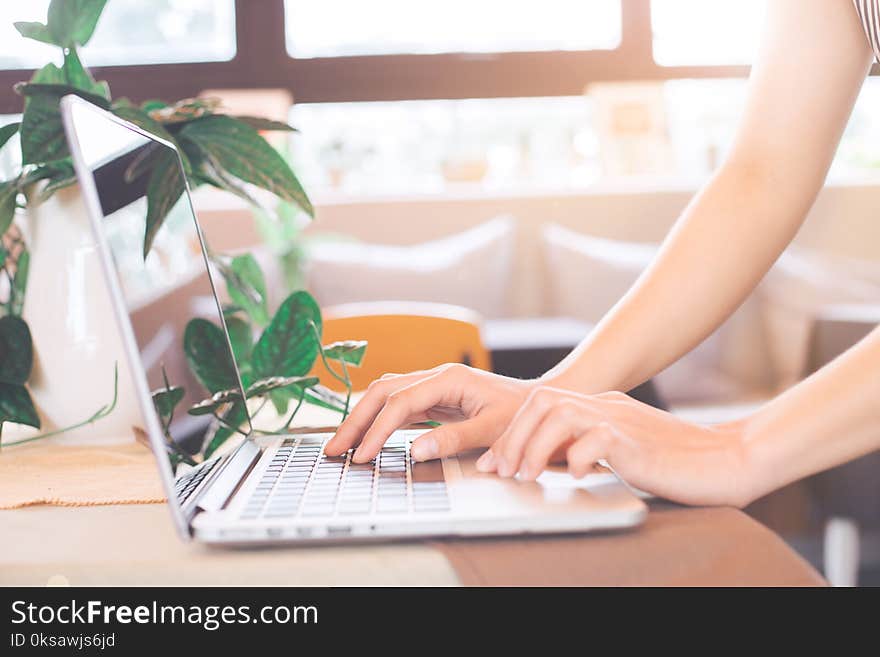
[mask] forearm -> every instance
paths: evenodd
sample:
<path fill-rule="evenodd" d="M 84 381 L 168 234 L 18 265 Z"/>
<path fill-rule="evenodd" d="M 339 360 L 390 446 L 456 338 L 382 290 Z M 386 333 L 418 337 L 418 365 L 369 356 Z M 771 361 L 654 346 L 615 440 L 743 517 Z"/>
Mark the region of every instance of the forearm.
<path fill-rule="evenodd" d="M 812 200 L 811 194 L 780 200 L 779 183 L 770 172 L 757 172 L 744 165 L 728 164 L 713 179 L 687 208 L 668 237 L 656 259 L 635 285 L 576 350 L 544 377 L 553 385 L 585 393 L 630 389 L 654 375 L 696 346 L 733 312 L 754 287 L 796 232 Z"/>
<path fill-rule="evenodd" d="M 841 0 L 814 0 L 805 12 L 801 0 L 775 0 L 767 4 L 767 18 L 762 45 L 751 74 L 747 104 L 727 163 L 685 211 L 652 266 L 576 351 L 545 377 L 552 385 L 586 393 L 629 389 L 666 367 L 709 335 L 744 299 L 799 228 L 823 182 L 871 60 L 871 53 L 854 10 Z"/>
<path fill-rule="evenodd" d="M 880 326 L 860 343 L 827 366 L 771 402 L 743 424 L 742 431 L 747 479 L 750 483 L 749 499 L 755 499 L 770 491 L 802 478 L 880 449 Z"/>

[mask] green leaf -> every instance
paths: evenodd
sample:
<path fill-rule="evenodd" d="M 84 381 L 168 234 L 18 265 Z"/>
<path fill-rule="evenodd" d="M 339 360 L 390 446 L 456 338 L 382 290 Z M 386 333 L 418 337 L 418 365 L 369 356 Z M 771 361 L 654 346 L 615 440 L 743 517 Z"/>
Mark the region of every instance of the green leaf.
<path fill-rule="evenodd" d="M 69 156 L 64 130 L 62 125 L 59 104 L 61 97 L 68 94 L 75 94 L 103 108 L 107 108 L 109 104 L 103 96 L 87 92 L 68 84 L 64 72 L 53 64 L 49 64 L 38 71 L 29 83 L 16 85 L 15 90 L 25 97 L 25 106 L 20 130 L 22 157 L 22 164 L 37 164 L 62 159 Z"/>
<path fill-rule="evenodd" d="M 184 169 L 188 175 L 192 168 L 189 159 L 178 143 L 175 137 L 159 122 L 155 120 L 143 109 L 134 106 L 120 100 L 111 107 L 111 112 L 117 116 L 175 145 L 180 154 Z"/>
<path fill-rule="evenodd" d="M 246 124 L 259 131 L 280 131 L 297 132 L 297 129 L 286 123 L 260 117 L 248 116 L 231 116 L 231 118 Z"/>
<path fill-rule="evenodd" d="M 28 380 L 33 366 L 33 350 L 31 333 L 25 321 L 15 316 L 9 315 L 0 318 L 0 383 L 22 385 Z"/>
<path fill-rule="evenodd" d="M 145 101 L 141 104 L 141 109 L 146 112 L 150 112 L 166 108 L 168 104 L 160 100 L 153 99 Z"/>
<path fill-rule="evenodd" d="M 324 356 L 329 360 L 339 361 L 343 361 L 356 367 L 361 365 L 367 346 L 367 341 L 362 341 L 348 340 L 333 343 L 323 347 Z"/>
<path fill-rule="evenodd" d="M 32 168 L 19 179 L 18 184 L 20 188 L 24 188 L 43 179 L 47 181 L 46 185 L 39 188 L 36 198 L 37 203 L 42 203 L 60 189 L 76 184 L 77 180 L 71 159 L 67 158 L 48 163 Z"/>
<path fill-rule="evenodd" d="M 40 421 L 29 393 L 23 385 L 0 383 L 0 427 L 5 421 L 25 425 L 40 429 Z"/>
<path fill-rule="evenodd" d="M 152 393 L 153 402 L 162 422 L 163 426 L 167 427 L 176 407 L 183 399 L 185 395 L 185 389 L 178 386 L 174 386 L 157 390 Z"/>
<path fill-rule="evenodd" d="M 292 391 L 284 389 L 278 389 L 267 392 L 267 394 L 269 399 L 272 403 L 278 415 L 282 415 L 286 414 L 289 407 L 289 402 L 294 397 Z"/>
<path fill-rule="evenodd" d="M 57 174 L 49 179 L 48 184 L 40 190 L 36 200 L 41 203 L 45 201 L 49 198 L 56 192 L 60 190 L 78 183 L 77 177 L 74 175 Z"/>
<path fill-rule="evenodd" d="M 20 122 L 13 122 L 0 127 L 0 149 L 18 132 L 20 126 Z"/>
<path fill-rule="evenodd" d="M 12 283 L 11 306 L 10 311 L 12 315 L 20 316 L 22 312 L 29 273 L 29 265 L 30 257 L 29 253 L 26 249 L 18 257 L 16 265 L 16 272 Z"/>
<path fill-rule="evenodd" d="M 56 160 L 35 166 L 31 166 L 26 168 L 19 177 L 17 182 L 20 189 L 25 188 L 35 182 L 46 179 L 52 179 L 69 175 L 73 170 L 72 160 L 69 157 L 64 159 Z"/>
<path fill-rule="evenodd" d="M 274 376 L 291 377 L 304 376 L 310 371 L 318 355 L 319 344 L 316 340 L 311 324 L 317 325 L 319 335 L 322 326 L 319 306 L 306 291 L 297 291 L 292 294 L 282 303 L 269 325 L 263 332 L 253 349 L 252 362 L 255 375 L 260 379 Z"/>
<path fill-rule="evenodd" d="M 218 411 L 221 407 L 239 400 L 241 400 L 241 393 L 236 389 L 225 390 L 219 391 L 207 399 L 201 401 L 193 405 L 187 412 L 191 415 L 196 416 L 212 414 Z"/>
<path fill-rule="evenodd" d="M 305 401 L 313 405 L 323 408 L 340 412 L 341 414 L 345 409 L 345 399 L 324 386 L 319 385 L 306 390 Z"/>
<path fill-rule="evenodd" d="M 253 336 L 250 324 L 242 318 L 230 316 L 224 319 L 235 359 L 239 366 L 244 363 L 249 359 L 253 345 Z"/>
<path fill-rule="evenodd" d="M 250 253 L 234 257 L 229 266 L 223 266 L 219 268 L 226 281 L 229 295 L 233 303 L 243 309 L 258 326 L 265 326 L 269 321 L 269 316 L 267 300 L 267 289 L 264 275 L 255 258 Z"/>
<path fill-rule="evenodd" d="M 229 349 L 225 334 L 220 327 L 203 318 L 194 318 L 187 324 L 184 334 L 184 350 L 190 369 L 203 386 L 212 393 L 237 388 L 238 382 L 234 366 L 229 353 Z"/>
<path fill-rule="evenodd" d="M 106 4 L 107 0 L 52 0 L 48 10 L 47 27 L 55 43 L 64 47 L 70 47 L 76 45 L 85 45 L 91 38 Z"/>
<path fill-rule="evenodd" d="M 265 395 L 274 390 L 285 389 L 294 387 L 298 389 L 306 389 L 318 385 L 319 381 L 318 377 L 270 377 L 254 382 L 246 391 L 246 397 L 249 398 Z"/>
<path fill-rule="evenodd" d="M 248 421 L 248 415 L 246 405 L 242 402 L 234 403 L 221 417 L 229 427 L 239 428 Z M 208 443 L 204 449 L 204 457 L 207 459 L 229 439 L 235 432 L 233 429 L 220 425 L 216 429 L 213 435 L 209 435 Z"/>
<path fill-rule="evenodd" d="M 180 172 L 179 165 L 176 154 L 170 149 L 160 148 L 155 159 L 155 164 L 147 188 L 147 212 L 143 251 L 143 255 L 145 259 L 157 234 L 168 214 L 182 196 L 185 190 L 185 182 Z"/>
<path fill-rule="evenodd" d="M 213 157 L 206 153 L 200 153 L 197 159 L 199 163 L 196 178 L 198 182 L 208 184 L 214 187 L 231 193 L 237 196 L 249 204 L 258 207 L 261 205 L 258 200 L 252 196 L 239 181 L 224 171 L 218 164 Z"/>
<path fill-rule="evenodd" d="M 59 67 L 52 63 L 50 63 L 41 68 L 36 71 L 29 81 L 30 84 L 66 84 L 66 77 L 63 71 Z M 13 87 L 18 91 L 18 84 Z"/>
<path fill-rule="evenodd" d="M 165 105 L 148 110 L 152 118 L 164 124 L 180 124 L 211 115 L 220 106 L 220 101 L 215 98 L 189 98 L 178 101 L 172 105 Z"/>
<path fill-rule="evenodd" d="M 212 158 L 220 168 L 236 178 L 267 190 L 284 200 L 296 203 L 310 216 L 314 216 L 314 210 L 298 179 L 278 152 L 252 127 L 229 116 L 221 115 L 212 115 L 187 123 L 179 132 L 179 138 L 191 141 Z"/>
<path fill-rule="evenodd" d="M 68 48 L 64 54 L 64 61 L 62 69 L 65 75 L 67 83 L 71 86 L 86 92 L 98 95 L 108 101 L 110 100 L 110 94 L 109 85 L 105 82 L 97 82 L 82 64 L 78 54 L 76 48 Z"/>
<path fill-rule="evenodd" d="M 2 235 L 8 230 L 14 218 L 16 207 L 16 199 L 18 192 L 15 181 L 0 183 L 0 235 Z"/>
<path fill-rule="evenodd" d="M 60 45 L 54 38 L 45 24 L 38 22 L 29 22 L 21 21 L 13 23 L 16 30 L 24 37 L 52 45 Z"/>
<path fill-rule="evenodd" d="M 19 82 L 14 85 L 14 91 L 25 98 L 30 98 L 38 96 L 54 97 L 58 102 L 65 95 L 74 94 L 104 109 L 109 109 L 111 103 L 100 93 L 96 93 L 84 90 L 68 83 L 66 75 L 61 71 L 62 79 L 58 81 L 41 81 Z M 57 70 L 61 70 L 51 64 L 44 68 L 53 67 Z"/>

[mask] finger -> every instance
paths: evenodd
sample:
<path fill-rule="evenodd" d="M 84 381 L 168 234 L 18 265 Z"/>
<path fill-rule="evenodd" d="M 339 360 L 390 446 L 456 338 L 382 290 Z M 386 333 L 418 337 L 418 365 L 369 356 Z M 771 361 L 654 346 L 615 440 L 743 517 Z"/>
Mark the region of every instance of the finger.
<path fill-rule="evenodd" d="M 486 437 L 491 434 L 488 430 L 495 420 L 491 415 L 483 414 L 465 421 L 441 426 L 422 435 L 413 442 L 411 449 L 411 456 L 417 461 L 424 461 L 453 455 L 486 444 Z"/>
<path fill-rule="evenodd" d="M 582 405 L 572 399 L 563 399 L 555 404 L 545 417 L 523 449 L 522 453 L 511 456 L 508 464 L 514 466 L 514 472 L 519 471 L 520 478 L 526 481 L 531 481 L 537 478 L 546 467 L 551 457 L 556 450 L 578 438 L 591 425 L 588 410 Z"/>
<path fill-rule="evenodd" d="M 375 457 L 378 452 L 393 432 L 414 420 L 423 418 L 427 410 L 437 405 L 451 405 L 460 403 L 460 390 L 449 370 L 445 370 L 399 389 L 387 396 L 383 405 L 364 434 L 360 445 L 351 459 L 357 463 L 364 463 Z"/>
<path fill-rule="evenodd" d="M 353 446 L 361 442 L 364 435 L 384 405 L 389 394 L 416 381 L 431 376 L 431 372 L 421 371 L 405 375 L 387 375 L 371 383 L 362 399 L 355 405 L 352 411 L 338 428 L 334 436 L 326 444 L 324 450 L 326 454 L 331 456 L 340 455 Z"/>
<path fill-rule="evenodd" d="M 543 388 L 539 388 L 532 393 L 517 413 L 505 431 L 491 448 L 492 456 L 485 458 L 493 464 L 487 471 L 495 470 L 500 476 L 509 477 L 514 475 L 522 452 L 526 443 L 543 420 L 556 398 L 556 392 Z M 484 460 L 483 465 L 488 465 Z"/>
<path fill-rule="evenodd" d="M 616 434 L 612 426 L 606 422 L 600 422 L 592 427 L 569 447 L 566 453 L 569 473 L 575 478 L 579 479 L 589 473 L 600 459 L 607 458 L 609 453 L 610 445 Z"/>

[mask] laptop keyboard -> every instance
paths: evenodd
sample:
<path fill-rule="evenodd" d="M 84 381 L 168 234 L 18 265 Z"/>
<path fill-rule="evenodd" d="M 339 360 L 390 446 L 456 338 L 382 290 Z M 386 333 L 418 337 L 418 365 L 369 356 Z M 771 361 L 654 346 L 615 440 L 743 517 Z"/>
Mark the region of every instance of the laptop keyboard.
<path fill-rule="evenodd" d="M 305 436 L 285 439 L 273 457 L 244 507 L 241 514 L 242 519 L 335 516 L 377 513 L 446 512 L 450 507 L 441 461 L 423 463 L 413 462 L 409 454 L 409 441 L 398 437 L 386 443 L 377 458 L 366 464 L 351 463 L 352 450 L 339 457 L 323 455 L 324 438 Z"/>
<path fill-rule="evenodd" d="M 190 471 L 183 475 L 175 481 L 175 491 L 179 501 L 182 504 L 190 498 L 199 485 L 213 470 L 221 459 L 218 457 L 205 462 L 198 467 Z"/>

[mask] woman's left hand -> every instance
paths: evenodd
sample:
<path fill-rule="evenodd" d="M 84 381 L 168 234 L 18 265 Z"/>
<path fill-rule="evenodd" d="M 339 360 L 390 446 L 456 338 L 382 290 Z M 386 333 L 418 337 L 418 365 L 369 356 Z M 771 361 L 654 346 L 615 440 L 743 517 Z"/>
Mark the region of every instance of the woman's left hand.
<path fill-rule="evenodd" d="M 549 387 L 534 390 L 506 430 L 476 464 L 481 472 L 497 472 L 500 476 L 534 480 L 552 460 L 564 458 L 572 475 L 578 478 L 585 475 L 599 459 L 605 459 L 618 475 L 634 487 L 670 500 L 687 504 L 745 506 L 751 499 L 749 466 L 744 443 L 742 422 L 712 426 L 699 426 L 679 419 L 669 413 L 653 408 L 619 392 L 585 395 Z"/>

